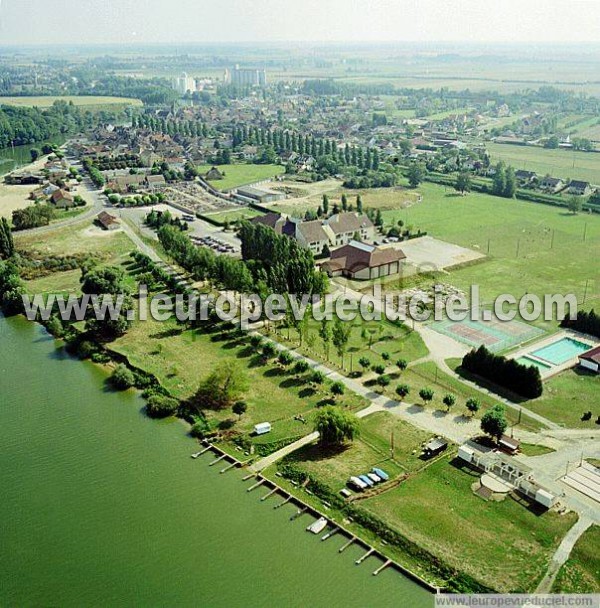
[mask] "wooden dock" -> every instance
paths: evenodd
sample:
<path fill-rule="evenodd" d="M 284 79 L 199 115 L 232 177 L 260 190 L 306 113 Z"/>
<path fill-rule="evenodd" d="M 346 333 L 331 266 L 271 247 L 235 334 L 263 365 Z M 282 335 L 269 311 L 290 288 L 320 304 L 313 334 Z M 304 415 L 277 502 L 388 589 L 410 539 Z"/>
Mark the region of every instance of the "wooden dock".
<path fill-rule="evenodd" d="M 248 481 L 254 477 L 258 480 L 247 489 L 248 493 L 262 485 L 267 485 L 271 490 L 261 498 L 261 502 L 278 492 L 284 499 L 273 507 L 277 509 L 293 501 L 299 508 L 297 512 L 291 515 L 290 521 L 293 521 L 307 512 L 317 517 L 324 517 L 333 529 L 322 536 L 321 541 L 327 540 L 339 532 L 348 538 L 347 542 L 338 550 L 339 554 L 343 552 L 354 543 L 358 543 L 366 548 L 366 552 L 354 562 L 358 566 L 369 557 L 374 555 L 384 562 L 372 573 L 375 577 L 386 568 L 391 567 L 432 593 L 441 593 L 439 589 L 388 557 L 379 550 L 373 547 L 315 508 L 269 479 L 262 477 L 254 471 L 243 477 L 243 481 Z M 216 446 L 203 441 L 204 449 L 199 453 L 203 454 L 212 449 L 219 457 L 208 465 L 211 466 L 227 458 L 233 461 L 220 472 L 222 473 L 236 466 L 243 467 L 247 465 Z"/>
<path fill-rule="evenodd" d="M 360 564 L 374 553 L 375 553 L 375 549 L 371 547 L 372 548 L 369 548 L 365 554 L 364 554 L 358 559 L 355 562 L 356 565 L 360 565 Z"/>

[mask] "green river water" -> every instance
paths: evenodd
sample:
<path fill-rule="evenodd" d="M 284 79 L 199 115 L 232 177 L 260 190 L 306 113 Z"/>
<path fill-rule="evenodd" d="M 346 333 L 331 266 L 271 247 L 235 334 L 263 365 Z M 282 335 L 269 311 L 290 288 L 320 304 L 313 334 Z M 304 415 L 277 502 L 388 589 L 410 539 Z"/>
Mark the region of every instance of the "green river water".
<path fill-rule="evenodd" d="M 232 608 L 237 606 L 396 607 L 418 608 L 432 606 L 432 595 L 390 568 L 374 578 L 371 574 L 380 562 L 371 557 L 360 566 L 353 565 L 362 549 L 352 546 L 342 554 L 337 553 L 344 540 L 340 535 L 325 542 L 303 530 L 312 519 L 305 515 L 291 523 L 289 517 L 296 510 L 289 505 L 274 511 L 275 497 L 261 503 L 264 488 L 248 493 L 237 469 L 220 476 L 217 466 L 207 466 L 214 457 L 208 453 L 194 461 L 189 455 L 198 447 L 180 421 L 153 421 L 143 415 L 143 401 L 133 392 L 115 393 L 106 388 L 106 375 L 98 366 L 70 359 L 40 327 L 21 318 L 0 319 L 0 606 L 203 606 Z"/>

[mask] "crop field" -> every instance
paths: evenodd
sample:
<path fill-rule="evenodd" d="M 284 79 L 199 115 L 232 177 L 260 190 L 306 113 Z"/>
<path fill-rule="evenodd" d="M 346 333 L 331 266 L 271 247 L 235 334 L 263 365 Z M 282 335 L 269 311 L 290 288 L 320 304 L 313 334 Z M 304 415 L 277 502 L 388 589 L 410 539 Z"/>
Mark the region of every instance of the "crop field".
<path fill-rule="evenodd" d="M 37 107 L 42 108 L 49 107 L 56 101 L 64 101 L 68 103 L 72 102 L 75 105 L 85 107 L 104 107 L 114 105 L 128 105 L 141 106 L 142 102 L 138 99 L 133 98 L 102 96 L 9 96 L 0 98 L 0 105 L 4 104 L 27 107 Z"/>
<path fill-rule="evenodd" d="M 224 176 L 223 179 L 211 181 L 211 185 L 220 190 L 228 190 L 245 185 L 252 184 L 261 181 L 270 179 L 284 173 L 285 169 L 283 166 L 269 164 L 265 165 L 251 164 L 233 164 L 217 166 Z M 197 167 L 200 174 L 204 174 L 210 170 L 213 165 L 201 165 Z"/>
<path fill-rule="evenodd" d="M 487 143 L 486 147 L 490 154 L 493 163 L 501 160 L 517 169 L 532 170 L 542 176 L 549 174 L 555 177 L 577 179 L 591 182 L 593 184 L 600 182 L 600 154 L 558 149 L 545 149 L 540 147 Z"/>
<path fill-rule="evenodd" d="M 232 224 L 233 223 L 243 219 L 250 219 L 257 216 L 264 215 L 261 212 L 249 207 L 243 207 L 243 208 L 220 212 L 212 214 L 205 214 L 206 216 L 222 225 L 226 223 Z"/>

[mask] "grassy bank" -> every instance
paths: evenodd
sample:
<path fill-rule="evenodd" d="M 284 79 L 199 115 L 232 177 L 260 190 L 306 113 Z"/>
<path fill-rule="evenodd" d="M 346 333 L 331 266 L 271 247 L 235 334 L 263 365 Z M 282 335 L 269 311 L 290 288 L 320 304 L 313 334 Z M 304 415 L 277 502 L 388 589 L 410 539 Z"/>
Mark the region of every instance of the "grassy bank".
<path fill-rule="evenodd" d="M 552 593 L 597 593 L 600 586 L 600 554 L 598 550 L 600 543 L 600 526 L 594 525 L 587 530 L 577 541 L 567 561 L 560 569 L 552 589 Z"/>
<path fill-rule="evenodd" d="M 232 164 L 218 166 L 218 168 L 224 176 L 223 179 L 210 181 L 211 185 L 220 190 L 229 190 L 234 188 L 272 178 L 283 173 L 285 170 L 283 166 L 271 164 L 260 165 L 256 164 Z M 201 165 L 197 167 L 200 174 L 203 175 L 211 169 L 212 165 Z"/>

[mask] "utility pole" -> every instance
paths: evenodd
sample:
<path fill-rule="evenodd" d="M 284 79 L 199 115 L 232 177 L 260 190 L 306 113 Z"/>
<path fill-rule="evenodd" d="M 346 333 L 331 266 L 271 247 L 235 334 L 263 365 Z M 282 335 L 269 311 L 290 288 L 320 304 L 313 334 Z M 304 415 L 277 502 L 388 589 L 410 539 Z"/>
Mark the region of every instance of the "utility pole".
<path fill-rule="evenodd" d="M 554 243 L 555 233 L 555 229 L 553 229 L 552 234 L 551 242 L 551 246 L 550 249 L 553 249 Z"/>
<path fill-rule="evenodd" d="M 583 239 L 584 243 L 586 241 L 587 229 L 587 222 L 585 222 L 584 225 Z"/>
<path fill-rule="evenodd" d="M 394 432 L 392 428 L 391 432 L 390 447 L 390 456 L 392 460 L 394 457 Z"/>
<path fill-rule="evenodd" d="M 518 258 L 519 254 L 520 246 L 520 237 L 517 241 L 516 257 Z"/>
<path fill-rule="evenodd" d="M 584 305 L 586 300 L 588 286 L 589 280 L 590 279 L 586 279 L 583 298 L 582 305 Z"/>

